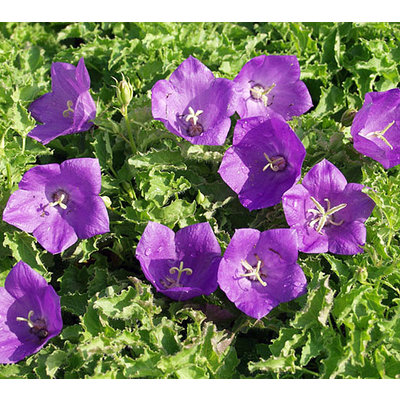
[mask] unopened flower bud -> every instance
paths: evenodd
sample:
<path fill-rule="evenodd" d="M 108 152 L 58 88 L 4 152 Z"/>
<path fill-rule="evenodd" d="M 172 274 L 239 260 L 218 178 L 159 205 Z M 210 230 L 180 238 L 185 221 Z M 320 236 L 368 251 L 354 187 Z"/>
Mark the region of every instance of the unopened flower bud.
<path fill-rule="evenodd" d="M 121 107 L 126 108 L 130 103 L 133 97 L 133 88 L 130 82 L 123 77 L 122 81 L 118 82 L 118 83 L 116 87 L 116 93 L 118 102 Z"/>
<path fill-rule="evenodd" d="M 346 127 L 350 127 L 357 112 L 357 110 L 353 109 L 347 109 L 342 115 L 341 120 L 341 124 Z"/>
<path fill-rule="evenodd" d="M 356 272 L 356 276 L 357 280 L 361 283 L 366 282 L 366 281 L 368 277 L 368 273 L 366 268 L 364 267 L 359 267 Z"/>

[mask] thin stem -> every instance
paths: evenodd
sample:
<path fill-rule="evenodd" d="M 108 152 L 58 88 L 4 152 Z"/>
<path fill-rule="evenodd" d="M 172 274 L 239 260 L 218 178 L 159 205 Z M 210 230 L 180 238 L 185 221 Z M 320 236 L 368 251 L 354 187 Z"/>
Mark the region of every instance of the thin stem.
<path fill-rule="evenodd" d="M 303 367 L 295 366 L 296 370 L 303 371 L 301 372 L 308 373 L 317 377 L 319 377 L 319 374 L 315 372 Z"/>
<path fill-rule="evenodd" d="M 128 135 L 128 136 L 132 151 L 133 155 L 137 153 L 137 151 L 136 145 L 133 138 L 132 130 L 128 115 L 126 108 L 123 113 L 123 115 L 125 119 Z"/>
<path fill-rule="evenodd" d="M 11 167 L 9 162 L 7 162 L 6 165 L 7 174 L 7 178 L 8 186 L 9 190 L 11 190 L 13 185 L 12 186 L 11 171 Z"/>
<path fill-rule="evenodd" d="M 25 152 L 26 144 L 26 135 L 23 135 L 22 138 L 22 154 L 26 153 Z"/>

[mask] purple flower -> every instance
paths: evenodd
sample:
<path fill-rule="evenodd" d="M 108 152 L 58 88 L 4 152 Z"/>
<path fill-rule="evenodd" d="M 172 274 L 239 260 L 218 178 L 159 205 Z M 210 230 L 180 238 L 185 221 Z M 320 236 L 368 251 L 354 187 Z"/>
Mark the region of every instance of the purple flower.
<path fill-rule="evenodd" d="M 298 254 L 295 231 L 288 229 L 276 229 L 260 232 L 254 229 L 238 229 L 233 236 L 220 263 L 218 274 L 218 282 L 220 287 L 231 301 L 235 303 L 236 307 L 251 317 L 259 319 L 263 317 L 279 304 L 283 302 L 287 302 L 302 295 L 306 292 L 306 278 L 300 266 L 296 263 Z"/>
<path fill-rule="evenodd" d="M 90 158 L 70 159 L 60 164 L 50 164 L 37 166 L 32 168 L 24 174 L 19 184 L 19 189 L 12 194 L 9 199 L 3 214 L 3 220 L 35 236 L 38 241 L 45 249 L 54 254 L 61 252 L 76 242 L 78 238 L 84 239 L 109 231 L 109 219 L 105 205 L 99 194 L 101 187 L 101 173 L 98 160 Z"/>
<path fill-rule="evenodd" d="M 199 295 L 208 295 L 217 289 L 217 275 L 218 265 L 221 258 L 221 249 L 209 223 L 199 223 L 181 229 L 175 234 L 173 230 L 161 224 L 149 221 L 138 244 L 136 252 L 136 257 L 139 261 L 146 277 L 155 287 L 158 291 L 175 300 L 186 300 Z"/>
<path fill-rule="evenodd" d="M 20 261 L 15 265 L 6 278 L 4 287 L 0 287 L 0 363 L 15 363 L 38 351 L 53 337 L 60 333 L 63 325 L 61 317 L 60 298 L 52 287 L 48 285 L 45 279 L 24 262 Z"/>
<path fill-rule="evenodd" d="M 194 57 L 190 56 L 172 73 L 169 80 L 159 80 L 152 89 L 152 113 L 154 118 L 163 122 L 168 130 L 194 144 L 207 145 L 223 145 L 231 125 L 230 117 L 235 111 L 236 96 L 233 82 L 227 79 L 215 78 L 213 74 L 207 67 Z"/>
<path fill-rule="evenodd" d="M 366 240 L 366 230 L 364 223 L 371 214 L 375 204 L 362 190 L 365 186 L 355 183 L 348 183 L 345 177 L 333 164 L 326 160 L 323 160 L 312 168 L 304 177 L 302 183 L 294 186 L 284 194 L 282 201 L 286 219 L 291 228 L 297 231 L 299 250 L 306 253 L 319 253 L 330 252 L 338 254 L 350 255 L 363 252 L 362 246 Z"/>
<path fill-rule="evenodd" d="M 301 175 L 301 168 L 306 152 L 302 143 L 286 122 L 278 118 L 253 117 L 239 120 L 235 126 L 233 144 L 225 153 L 220 167 L 218 171 L 224 181 L 238 194 L 240 202 L 250 210 L 265 208 L 279 203 L 284 192 L 294 185 L 299 179 Z"/>
<path fill-rule="evenodd" d="M 382 164 L 384 168 L 390 168 L 400 164 L 400 89 L 396 88 L 385 92 L 367 93 L 362 108 L 357 113 L 352 124 L 351 131 L 354 142 L 354 148 L 359 152 L 377 161 Z"/>
<path fill-rule="evenodd" d="M 43 125 L 38 125 L 27 135 L 44 144 L 48 143 L 56 137 L 69 134 L 86 131 L 93 125 L 93 121 L 96 115 L 96 106 L 89 92 L 90 86 L 90 78 L 84 63 L 84 59 L 80 58 L 77 67 L 71 64 L 58 62 L 52 64 L 51 70 L 52 84 L 52 91 L 45 94 L 36 100 L 30 105 L 29 110 L 34 118 Z"/>
<path fill-rule="evenodd" d="M 290 120 L 294 116 L 301 115 L 311 108 L 313 104 L 306 85 L 300 79 L 300 67 L 296 56 L 268 55 L 261 55 L 252 59 L 245 64 L 234 80 L 239 96 L 237 111 L 241 118 L 245 118 L 255 116 L 271 116 L 271 111 L 281 115 L 286 120 Z"/>

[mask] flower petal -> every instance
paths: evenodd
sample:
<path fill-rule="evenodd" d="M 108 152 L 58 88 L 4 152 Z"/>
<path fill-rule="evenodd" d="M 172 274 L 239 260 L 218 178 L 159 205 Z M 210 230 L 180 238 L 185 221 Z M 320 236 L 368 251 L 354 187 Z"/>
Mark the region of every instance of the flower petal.
<path fill-rule="evenodd" d="M 49 121 L 53 121 L 59 119 L 65 109 L 65 103 L 58 98 L 51 92 L 43 95 L 31 103 L 29 107 L 29 111 L 36 120 L 41 123 L 45 123 Z"/>
<path fill-rule="evenodd" d="M 68 99 L 74 102 L 81 91 L 78 83 L 76 79 L 76 67 L 72 64 L 60 62 L 52 63 L 51 70 L 52 86 L 52 90 L 57 97 L 62 98 L 66 105 Z"/>
<path fill-rule="evenodd" d="M 329 237 L 329 251 L 336 254 L 351 255 L 364 252 L 362 247 L 366 241 L 366 229 L 364 223 L 357 221 L 352 221 L 352 222 L 343 224 L 339 227 L 333 226 L 329 228 L 329 232 L 327 233 Z"/>
<path fill-rule="evenodd" d="M 178 258 L 186 254 L 190 254 L 191 257 L 195 258 L 203 254 L 207 253 L 215 255 L 220 255 L 221 251 L 219 244 L 211 227 L 208 222 L 194 224 L 183 228 L 176 233 L 175 243 L 178 253 Z"/>
<path fill-rule="evenodd" d="M 99 162 L 97 158 L 77 158 L 64 161 L 60 166 L 61 173 L 60 182 L 61 182 L 72 187 L 76 186 L 86 193 L 94 195 L 99 195 L 101 188 L 101 171 Z"/>
<path fill-rule="evenodd" d="M 85 203 L 82 203 L 75 206 L 73 211 L 64 213 L 63 216 L 70 226 L 71 225 L 80 239 L 86 239 L 96 235 L 103 234 L 109 231 L 109 219 L 106 207 L 103 200 L 98 196 L 90 195 L 86 197 Z"/>
<path fill-rule="evenodd" d="M 348 183 L 343 192 L 332 197 L 331 201 L 332 205 L 337 205 L 343 203 L 347 204 L 347 206 L 335 214 L 336 221 L 344 220 L 345 221 L 354 221 L 365 222 L 371 214 L 375 205 L 374 201 L 365 193 L 362 192 L 364 185 L 353 183 Z"/>
<path fill-rule="evenodd" d="M 11 194 L 3 213 L 3 220 L 12 225 L 29 233 L 33 232 L 44 220 L 52 210 L 47 207 L 45 207 L 48 202 L 45 193 L 41 192 L 22 190 L 18 190 Z"/>
<path fill-rule="evenodd" d="M 76 68 L 76 79 L 79 86 L 81 92 L 88 91 L 90 88 L 90 77 L 87 69 L 85 65 L 84 59 L 82 56 L 79 61 Z"/>
<path fill-rule="evenodd" d="M 26 295 L 30 295 L 39 289 L 48 286 L 48 284 L 46 281 L 39 273 L 32 269 L 29 265 L 22 261 L 19 261 L 13 268 L 8 275 L 5 281 L 5 288 L 8 292 L 12 296 L 17 299 Z"/>
<path fill-rule="evenodd" d="M 23 176 L 19 184 L 18 183 L 19 188 L 25 190 L 29 191 L 33 191 L 44 192 L 44 188 L 46 184 L 53 180 L 60 175 L 60 165 L 56 163 L 52 163 L 54 164 L 39 165 L 32 168 L 27 171 Z"/>
<path fill-rule="evenodd" d="M 7 323 L 7 313 L 9 309 L 16 300 L 9 294 L 5 288 L 0 287 L 0 364 L 4 364 L 18 362 L 12 356 L 17 348 L 21 345 L 21 343 L 16 335 L 12 332 L 11 332 Z"/>
<path fill-rule="evenodd" d="M 137 246 L 136 252 L 136 256 L 142 260 L 145 265 L 150 259 L 176 259 L 177 257 L 175 243 L 175 234 L 173 230 L 161 224 L 155 222 L 149 221 Z"/>
<path fill-rule="evenodd" d="M 347 184 L 347 180 L 337 167 L 326 159 L 325 159 L 320 162 L 311 168 L 309 172 L 305 176 L 302 181 L 302 184 L 321 204 L 324 200 L 324 198 L 330 198 L 333 194 L 342 192 L 345 188 Z"/>
<path fill-rule="evenodd" d="M 32 130 L 28 134 L 28 136 L 40 142 L 45 145 L 51 141 L 59 136 L 65 135 L 73 133 L 71 129 L 71 123 L 65 118 L 63 119 L 61 118 L 53 123 L 49 123 L 44 125 L 38 125 Z"/>
<path fill-rule="evenodd" d="M 211 70 L 197 59 L 191 56 L 189 56 L 186 60 L 182 62 L 174 72 L 170 75 L 169 81 L 180 95 L 188 101 L 196 97 L 198 93 L 208 89 L 209 86 L 215 77 Z"/>
<path fill-rule="evenodd" d="M 62 216 L 57 212 L 49 215 L 48 218 L 33 231 L 33 234 L 41 245 L 48 251 L 53 254 L 60 253 L 75 243 L 78 238 L 74 230 Z"/>
<path fill-rule="evenodd" d="M 93 125 L 93 121 L 96 116 L 96 106 L 92 97 L 88 91 L 87 91 L 80 94 L 77 99 L 75 105 L 73 117 L 73 132 L 83 132 L 89 130 Z"/>

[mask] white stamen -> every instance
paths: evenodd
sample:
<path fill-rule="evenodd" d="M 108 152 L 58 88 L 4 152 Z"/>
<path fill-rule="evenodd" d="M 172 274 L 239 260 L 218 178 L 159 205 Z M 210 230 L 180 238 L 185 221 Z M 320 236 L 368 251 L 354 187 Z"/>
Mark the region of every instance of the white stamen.
<path fill-rule="evenodd" d="M 323 206 L 312 196 L 309 197 L 315 205 L 317 209 L 308 209 L 307 212 L 313 213 L 313 218 L 309 224 L 313 228 L 318 223 L 316 230 L 318 233 L 323 234 L 322 230 L 327 223 L 329 223 L 333 225 L 338 226 L 342 225 L 344 221 L 342 220 L 338 222 L 333 221 L 333 214 L 345 208 L 348 205 L 345 203 L 343 203 L 331 208 L 331 204 L 328 198 L 323 199 L 327 202 L 327 210 L 325 210 Z"/>
<path fill-rule="evenodd" d="M 384 135 L 392 126 L 395 122 L 396 121 L 393 121 L 387 125 L 383 130 L 375 132 L 371 132 L 365 135 L 366 138 L 369 138 L 376 137 L 382 140 L 385 144 L 389 146 L 392 151 L 393 149 L 393 147 L 389 142 L 384 136 Z"/>

